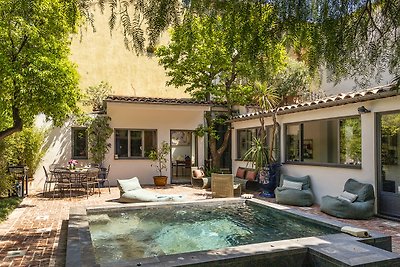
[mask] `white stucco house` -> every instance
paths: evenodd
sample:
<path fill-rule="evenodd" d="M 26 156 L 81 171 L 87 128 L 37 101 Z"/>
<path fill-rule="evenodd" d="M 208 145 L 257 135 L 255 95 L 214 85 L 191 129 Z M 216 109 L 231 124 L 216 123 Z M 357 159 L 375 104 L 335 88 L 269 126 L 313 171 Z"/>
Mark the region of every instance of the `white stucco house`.
<path fill-rule="evenodd" d="M 322 196 L 329 195 L 338 196 L 343 190 L 343 186 L 347 179 L 352 178 L 365 183 L 369 183 L 374 186 L 377 199 L 377 214 L 400 217 L 400 92 L 393 84 L 356 92 L 344 93 L 318 100 L 282 107 L 270 112 L 241 114 L 232 119 L 232 125 L 234 129 L 232 135 L 232 169 L 236 170 L 239 166 L 246 166 L 246 162 L 241 160 L 244 152 L 249 147 L 252 136 L 257 135 L 257 127 L 260 127 L 259 116 L 266 116 L 266 124 L 271 128 L 272 122 L 271 115 L 276 112 L 279 125 L 278 158 L 282 164 L 281 172 L 293 176 L 299 176 L 310 175 L 316 202 L 320 203 Z"/>
<path fill-rule="evenodd" d="M 273 111 L 262 113 L 243 113 L 249 109 L 243 108 L 238 109 L 242 114 L 232 118 L 231 153 L 232 164 L 231 169 L 234 174 L 239 166 L 245 167 L 249 164 L 242 160 L 243 154 L 249 147 L 260 126 L 259 116 L 265 117 L 266 125 L 271 130 L 272 120 L 271 115 L 276 111 L 279 136 L 276 147 L 276 157 L 282 164 L 281 173 L 296 176 L 310 175 L 316 203 L 320 203 L 321 197 L 325 195 L 338 195 L 342 192 L 344 183 L 350 178 L 374 185 L 377 200 L 376 213 L 383 215 L 400 217 L 400 93 L 393 84 L 350 93 L 343 93 L 318 100 L 281 107 Z M 204 124 L 204 113 L 220 108 L 213 106 L 210 102 L 187 99 L 178 99 L 120 96 L 109 96 L 106 100 L 106 115 L 110 117 L 113 133 L 109 141 L 111 147 L 105 159 L 105 165 L 112 165 L 109 177 L 112 185 L 116 185 L 116 180 L 138 176 L 142 184 L 153 184 L 153 177 L 157 173 L 147 155 L 150 149 L 166 141 L 172 145 L 167 165 L 169 169 L 162 174 L 168 175 L 168 183 L 189 183 L 191 175 L 190 166 L 204 166 L 208 157 L 206 138 L 196 136 L 194 132 L 199 125 Z M 54 129 L 48 140 L 50 147 L 44 159 L 43 166 L 55 163 L 64 163 L 73 158 L 84 164 L 90 161 L 87 152 L 87 139 L 84 128 L 67 123 L 63 128 Z M 35 177 L 41 177 L 40 173 Z"/>
<path fill-rule="evenodd" d="M 106 158 L 106 163 L 112 166 L 109 178 L 114 182 L 118 179 L 128 178 L 137 176 L 142 184 L 153 184 L 152 176 L 157 175 L 155 168 L 151 167 L 152 162 L 145 157 L 149 150 L 165 141 L 171 144 L 171 152 L 167 161 L 168 170 L 163 174 L 169 176 L 169 183 L 176 183 L 189 182 L 191 174 L 190 166 L 203 164 L 205 157 L 204 152 L 205 148 L 204 138 L 195 136 L 194 131 L 199 125 L 204 124 L 204 113 L 211 110 L 211 103 L 204 101 L 198 101 L 186 99 L 147 98 L 139 97 L 110 96 L 106 100 L 106 113 L 111 119 L 111 126 L 114 130 L 110 140 L 111 146 L 110 151 Z"/>

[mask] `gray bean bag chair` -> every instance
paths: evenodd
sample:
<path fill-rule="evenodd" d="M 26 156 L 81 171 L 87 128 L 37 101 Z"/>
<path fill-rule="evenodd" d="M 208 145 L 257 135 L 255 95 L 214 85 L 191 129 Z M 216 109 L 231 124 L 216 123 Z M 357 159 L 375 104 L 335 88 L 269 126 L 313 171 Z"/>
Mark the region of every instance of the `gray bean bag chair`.
<path fill-rule="evenodd" d="M 156 193 L 142 188 L 137 177 L 133 177 L 135 178 L 121 180 L 117 180 L 117 183 L 120 190 L 120 197 L 119 202 L 127 203 L 136 202 L 149 202 L 170 201 L 181 201 L 185 198 L 181 195 L 165 195 Z"/>
<path fill-rule="evenodd" d="M 281 179 L 281 185 L 275 189 L 276 202 L 280 204 L 285 204 L 299 206 L 309 206 L 313 205 L 314 201 L 314 196 L 311 190 L 311 186 L 310 177 L 307 175 L 303 177 L 294 177 L 282 174 Z"/>
<path fill-rule="evenodd" d="M 374 208 L 375 200 L 374 189 L 372 185 L 370 184 L 361 183 L 351 178 L 345 182 L 343 193 L 339 197 L 327 196 L 322 197 L 321 206 L 320 205 L 321 211 L 336 217 L 342 218 L 355 219 L 367 219 L 374 215 Z"/>

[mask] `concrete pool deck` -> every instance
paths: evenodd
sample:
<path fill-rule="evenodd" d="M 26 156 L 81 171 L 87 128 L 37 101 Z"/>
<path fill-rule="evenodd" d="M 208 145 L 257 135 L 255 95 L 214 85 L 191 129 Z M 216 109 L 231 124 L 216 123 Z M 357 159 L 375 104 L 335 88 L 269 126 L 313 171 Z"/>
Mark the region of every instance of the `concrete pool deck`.
<path fill-rule="evenodd" d="M 102 196 L 92 195 L 87 200 L 85 195 L 77 197 L 70 198 L 44 198 L 39 194 L 31 193 L 29 197 L 25 198 L 19 207 L 11 214 L 7 220 L 0 224 L 0 266 L 65 266 L 67 224 L 69 211 L 71 207 L 106 205 L 120 205 L 112 200 L 119 198 L 119 190 L 116 188 L 111 188 L 111 195 L 107 189 L 102 189 Z M 319 211 L 319 206 L 316 205 L 310 208 L 295 208 L 307 213 L 318 215 L 352 225 L 392 236 L 392 251 L 396 253 L 400 254 L 400 223 L 393 221 L 376 217 L 364 221 L 337 219 L 328 215 L 324 214 Z M 146 187 L 147 189 L 167 194 L 181 194 L 186 195 L 186 200 L 195 200 L 200 201 L 209 198 L 210 192 L 200 189 L 194 189 L 189 186 L 181 185 L 169 186 L 164 188 Z M 274 199 L 262 199 L 266 201 L 274 202 Z"/>

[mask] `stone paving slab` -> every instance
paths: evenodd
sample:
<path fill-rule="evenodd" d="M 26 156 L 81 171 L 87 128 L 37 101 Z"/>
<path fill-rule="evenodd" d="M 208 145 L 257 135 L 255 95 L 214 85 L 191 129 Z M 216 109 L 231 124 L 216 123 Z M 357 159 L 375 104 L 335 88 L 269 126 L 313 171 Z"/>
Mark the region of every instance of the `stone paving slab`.
<path fill-rule="evenodd" d="M 0 224 L 0 267 L 11 266 L 65 266 L 65 256 L 67 224 L 69 209 L 72 207 L 106 205 L 119 205 L 115 201 L 119 196 L 119 190 L 116 188 L 111 188 L 111 193 L 108 192 L 108 188 L 102 188 L 100 197 L 97 194 L 89 196 L 88 200 L 85 195 L 74 196 L 72 199 L 66 198 L 52 198 L 50 193 L 49 197 L 44 197 L 40 194 L 31 193 L 9 217 L 7 220 Z M 400 228 L 398 222 L 375 217 L 369 220 L 352 220 L 336 219 L 339 221 L 373 231 L 377 231 L 392 236 L 393 245 L 392 248 L 393 252 L 400 254 Z M 164 194 L 184 194 L 187 200 L 196 200 L 200 201 L 205 199 L 210 198 L 210 192 L 203 189 L 195 189 L 190 186 L 184 185 L 174 185 L 176 186 L 156 187 L 146 187 L 146 189 L 152 190 Z M 316 205 L 308 209 L 297 208 L 304 212 L 324 216 L 331 219 L 334 218 L 320 212 L 319 207 Z M 274 199 L 262 199 L 264 200 L 274 202 Z"/>

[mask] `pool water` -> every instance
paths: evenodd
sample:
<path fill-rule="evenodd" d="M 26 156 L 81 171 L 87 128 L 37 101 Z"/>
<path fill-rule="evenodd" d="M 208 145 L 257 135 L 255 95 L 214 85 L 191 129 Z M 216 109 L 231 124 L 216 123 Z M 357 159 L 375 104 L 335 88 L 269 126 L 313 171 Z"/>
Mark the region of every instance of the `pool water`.
<path fill-rule="evenodd" d="M 231 205 L 209 206 L 168 207 L 134 210 L 115 213 L 88 215 L 92 241 L 95 249 L 96 259 L 99 263 L 115 262 L 117 260 L 129 260 L 155 256 L 222 248 L 241 245 L 305 237 L 316 236 L 338 233 L 335 229 L 282 212 L 276 209 L 245 204 L 233 204 Z"/>

